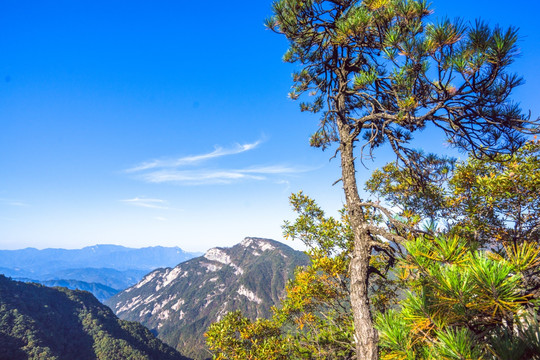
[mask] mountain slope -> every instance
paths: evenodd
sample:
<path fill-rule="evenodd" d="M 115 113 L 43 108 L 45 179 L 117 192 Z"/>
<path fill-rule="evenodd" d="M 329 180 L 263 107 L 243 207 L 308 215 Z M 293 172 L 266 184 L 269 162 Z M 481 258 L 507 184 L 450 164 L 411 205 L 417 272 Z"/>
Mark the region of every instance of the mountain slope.
<path fill-rule="evenodd" d="M 239 309 L 252 318 L 269 316 L 271 306 L 277 304 L 283 293 L 286 282 L 293 274 L 296 267 L 307 264 L 309 260 L 306 255 L 274 240 L 255 238 L 246 238 L 241 243 L 229 248 L 212 248 L 202 256 L 182 263 L 174 268 L 158 269 L 145 276 L 139 283 L 117 294 L 106 302 L 120 318 L 140 322 L 157 333 L 160 339 L 191 357 L 204 358 L 209 355 L 206 351 L 203 334 L 211 323 L 219 319 L 228 312 Z"/>
<path fill-rule="evenodd" d="M 49 288 L 44 286 L 13 281 L 0 275 L 0 360 L 45 359 L 69 360 L 73 359 L 86 360 L 138 359 L 175 360 L 188 360 L 157 339 L 145 328 L 140 324 L 119 320 L 108 307 L 101 304 L 89 292 L 68 290 L 63 288 Z"/>

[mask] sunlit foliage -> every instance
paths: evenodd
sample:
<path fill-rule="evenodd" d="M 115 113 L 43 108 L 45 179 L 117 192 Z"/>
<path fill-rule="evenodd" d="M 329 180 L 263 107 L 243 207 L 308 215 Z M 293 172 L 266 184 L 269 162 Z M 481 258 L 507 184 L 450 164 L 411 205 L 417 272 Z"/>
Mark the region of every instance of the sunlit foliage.
<path fill-rule="evenodd" d="M 524 272 L 538 269 L 540 249 L 533 243 L 523 243 L 504 255 L 472 249 L 466 240 L 455 236 L 441 234 L 433 239 L 419 237 L 404 244 L 407 254 L 400 263 L 400 276 L 406 285 L 407 293 L 398 308 L 379 315 L 376 322 L 380 337 L 381 359 L 540 359 L 540 325 L 537 319 L 537 299 L 528 291 L 524 278 Z"/>

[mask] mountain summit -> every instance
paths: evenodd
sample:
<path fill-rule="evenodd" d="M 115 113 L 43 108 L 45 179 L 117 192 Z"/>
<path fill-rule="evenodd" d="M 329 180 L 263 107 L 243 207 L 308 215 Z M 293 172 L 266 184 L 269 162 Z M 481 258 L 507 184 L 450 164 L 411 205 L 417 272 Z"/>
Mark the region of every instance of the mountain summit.
<path fill-rule="evenodd" d="M 283 294 L 286 282 L 292 277 L 296 267 L 306 265 L 309 260 L 305 254 L 279 242 L 270 239 L 247 237 L 241 243 L 229 248 L 212 248 L 203 255 L 180 264 L 173 268 L 158 269 L 148 274 L 138 283 L 114 296 L 106 302 L 120 318 L 140 322 L 158 334 L 158 338 L 190 357 L 204 358 L 209 356 L 204 343 L 204 333 L 210 324 L 218 320 L 229 311 L 241 310 L 250 317 L 266 317 L 270 315 L 270 307 L 278 303 Z"/>

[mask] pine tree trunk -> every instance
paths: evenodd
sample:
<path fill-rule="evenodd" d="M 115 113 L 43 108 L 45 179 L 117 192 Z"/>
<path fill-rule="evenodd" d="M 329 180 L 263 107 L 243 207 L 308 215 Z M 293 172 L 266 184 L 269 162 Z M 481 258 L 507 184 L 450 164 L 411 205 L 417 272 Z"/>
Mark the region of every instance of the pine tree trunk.
<path fill-rule="evenodd" d="M 356 181 L 353 147 L 353 139 L 347 125 L 338 123 L 338 128 L 340 135 L 340 149 L 343 187 L 345 194 L 350 223 L 355 237 L 353 256 L 350 266 L 351 289 L 350 298 L 354 321 L 357 360 L 376 360 L 378 356 L 378 333 L 373 326 L 368 295 L 368 273 L 371 250 L 370 244 L 371 238 L 366 226 L 363 210 L 360 205 L 361 201 L 358 191 Z"/>

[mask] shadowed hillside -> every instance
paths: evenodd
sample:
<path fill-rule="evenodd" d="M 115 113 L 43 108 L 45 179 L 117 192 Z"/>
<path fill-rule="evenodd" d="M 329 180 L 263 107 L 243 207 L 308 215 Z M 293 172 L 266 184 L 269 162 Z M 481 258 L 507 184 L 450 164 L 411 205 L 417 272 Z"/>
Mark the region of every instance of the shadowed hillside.
<path fill-rule="evenodd" d="M 174 350 L 154 337 L 149 330 L 137 323 L 120 320 L 105 306 L 89 293 L 84 291 L 74 291 L 63 288 L 50 288 L 40 285 L 13 281 L 0 275 L 0 360 L 44 359 L 71 360 L 109 360 L 113 359 L 166 360 L 188 360 Z"/>

